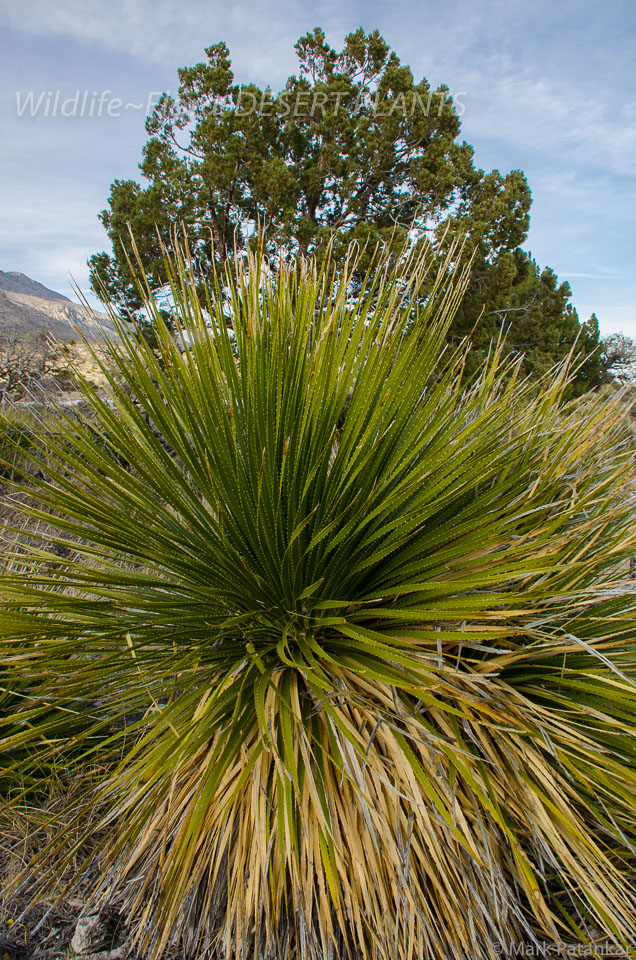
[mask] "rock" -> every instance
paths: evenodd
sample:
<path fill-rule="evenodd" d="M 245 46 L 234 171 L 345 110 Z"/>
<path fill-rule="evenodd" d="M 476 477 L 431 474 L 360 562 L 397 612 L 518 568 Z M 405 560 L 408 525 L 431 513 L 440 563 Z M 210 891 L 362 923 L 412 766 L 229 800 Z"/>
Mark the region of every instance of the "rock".
<path fill-rule="evenodd" d="M 85 916 L 78 919 L 71 945 L 74 952 L 80 955 L 90 952 L 95 942 L 103 937 L 104 930 L 103 929 L 104 925 L 103 920 L 100 914 Z"/>
<path fill-rule="evenodd" d="M 130 953 L 130 945 L 127 941 L 117 946 L 105 948 L 106 944 L 112 943 L 114 939 L 113 935 L 118 923 L 113 924 L 113 919 L 112 915 L 97 913 L 78 918 L 75 930 L 71 943 L 71 948 L 76 956 L 82 960 L 124 960 Z"/>

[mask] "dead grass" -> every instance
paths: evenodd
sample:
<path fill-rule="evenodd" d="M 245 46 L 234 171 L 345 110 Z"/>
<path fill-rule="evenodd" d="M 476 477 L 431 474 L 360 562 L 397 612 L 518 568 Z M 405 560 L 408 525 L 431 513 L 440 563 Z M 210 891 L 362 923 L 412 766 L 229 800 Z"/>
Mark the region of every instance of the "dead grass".
<path fill-rule="evenodd" d="M 57 960 L 67 955 L 77 920 L 85 906 L 94 877 L 92 868 L 86 866 L 99 840 L 98 834 L 74 852 L 72 846 L 90 824 L 90 807 L 85 807 L 85 817 L 76 824 L 69 837 L 68 862 L 60 861 L 60 867 L 53 877 L 50 888 L 42 895 L 41 888 L 46 877 L 38 862 L 38 856 L 71 820 L 70 808 L 79 796 L 86 795 L 96 776 L 95 770 L 80 775 L 54 780 L 44 795 L 32 794 L 23 799 L 6 799 L 0 814 L 0 957 L 5 953 L 12 958 L 30 960 Z"/>

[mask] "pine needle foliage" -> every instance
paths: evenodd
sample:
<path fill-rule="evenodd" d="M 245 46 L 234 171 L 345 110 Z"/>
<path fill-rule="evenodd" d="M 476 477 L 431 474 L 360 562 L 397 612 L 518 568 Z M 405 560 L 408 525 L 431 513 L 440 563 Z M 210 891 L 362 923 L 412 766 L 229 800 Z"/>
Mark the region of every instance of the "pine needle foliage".
<path fill-rule="evenodd" d="M 120 322 L 109 360 L 95 354 L 108 383 L 107 397 L 82 384 L 89 413 L 77 419 L 57 410 L 54 429 L 28 453 L 47 470 L 31 480 L 32 516 L 56 522 L 55 546 L 73 545 L 69 560 L 53 549 L 32 549 L 28 566 L 2 576 L 1 646 L 5 676 L 24 693 L 3 727 L 4 772 L 23 779 L 45 764 L 98 766 L 105 771 L 95 791 L 76 802 L 100 810 L 100 879 L 94 897 L 121 903 L 132 921 L 140 947 L 153 959 L 177 938 L 187 957 L 435 960 L 493 958 L 508 944 L 530 939 L 585 939 L 592 928 L 629 950 L 634 946 L 636 809 L 634 597 L 627 571 L 635 546 L 632 454 L 620 401 L 597 396 L 566 406 L 567 368 L 556 370 L 539 385 L 522 381 L 495 350 L 475 380 L 462 378 L 466 347 L 449 352 L 444 339 L 467 282 L 453 270 L 453 251 L 434 278 L 424 250 L 397 264 L 390 250 L 378 251 L 361 288 L 354 249 L 345 263 L 299 261 L 270 274 L 257 254 L 232 267 L 203 300 L 185 254 L 168 264 L 177 336 L 139 280 L 158 343 L 152 348 Z M 61 865 L 63 835 L 41 854 L 53 877 Z"/>

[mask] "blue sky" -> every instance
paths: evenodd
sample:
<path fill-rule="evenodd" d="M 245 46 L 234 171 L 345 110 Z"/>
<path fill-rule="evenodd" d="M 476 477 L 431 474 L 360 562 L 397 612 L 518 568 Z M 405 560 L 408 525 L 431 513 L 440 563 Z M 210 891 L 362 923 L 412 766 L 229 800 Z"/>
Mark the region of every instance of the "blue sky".
<path fill-rule="evenodd" d="M 280 88 L 296 67 L 294 40 L 319 24 L 335 47 L 352 28 L 377 28 L 419 80 L 424 75 L 435 86 L 444 82 L 463 104 L 462 135 L 475 149 L 477 163 L 485 169 L 524 169 L 534 196 L 527 250 L 572 285 L 573 301 L 583 320 L 595 310 L 604 333 L 620 330 L 636 338 L 636 4 L 631 0 L 551 0 L 501 0 L 434 2 L 328 2 L 195 0 L 179 4 L 162 0 L 3 0 L 0 10 L 0 269 L 21 271 L 61 292 L 71 294 L 70 275 L 87 287 L 86 257 L 109 246 L 96 214 L 105 206 L 112 179 L 135 177 L 145 139 L 144 110 L 149 96 L 177 89 L 176 69 L 203 59 L 203 47 L 223 39 L 229 45 L 237 80 Z M 78 91 L 89 93 L 84 116 L 60 117 L 60 104 Z M 46 95 L 36 116 L 17 112 L 28 92 Z M 60 90 L 57 116 L 43 116 L 47 93 Z M 87 116 L 93 93 L 108 95 L 100 116 Z M 118 97 L 123 104 L 108 117 L 105 105 Z"/>

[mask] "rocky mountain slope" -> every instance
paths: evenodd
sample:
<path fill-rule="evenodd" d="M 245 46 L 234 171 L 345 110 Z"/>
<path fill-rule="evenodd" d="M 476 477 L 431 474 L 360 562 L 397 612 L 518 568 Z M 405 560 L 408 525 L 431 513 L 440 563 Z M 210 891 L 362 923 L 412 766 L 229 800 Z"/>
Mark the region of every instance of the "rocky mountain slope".
<path fill-rule="evenodd" d="M 66 342 L 80 339 L 80 334 L 92 340 L 100 338 L 100 328 L 104 327 L 108 333 L 113 333 L 112 325 L 106 314 L 91 311 L 24 275 L 20 273 L 0 271 L 0 340 L 8 340 L 45 331 L 59 341 Z"/>
<path fill-rule="evenodd" d="M 59 300 L 69 303 L 71 302 L 68 298 L 61 294 L 48 288 L 42 284 L 33 280 L 24 274 L 15 271 L 5 272 L 0 269 L 0 290 L 13 293 L 35 296 L 49 300 Z"/>

